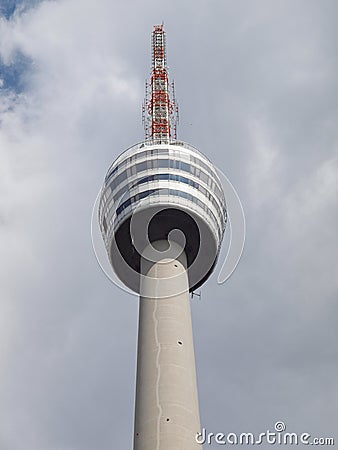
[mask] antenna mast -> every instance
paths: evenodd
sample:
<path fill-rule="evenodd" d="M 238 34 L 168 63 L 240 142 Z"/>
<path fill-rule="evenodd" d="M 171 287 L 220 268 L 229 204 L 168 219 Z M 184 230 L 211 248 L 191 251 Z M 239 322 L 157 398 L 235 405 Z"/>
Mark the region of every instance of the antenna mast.
<path fill-rule="evenodd" d="M 164 28 L 164 24 L 160 25 L 155 25 L 152 35 L 152 69 L 150 83 L 146 81 L 146 89 L 145 98 L 143 106 L 143 122 L 145 130 L 145 139 L 157 143 L 166 143 L 176 140 L 177 136 L 178 112 L 178 106 L 176 102 L 174 90 L 174 82 L 169 83 L 168 73 L 166 59 L 166 40 Z"/>

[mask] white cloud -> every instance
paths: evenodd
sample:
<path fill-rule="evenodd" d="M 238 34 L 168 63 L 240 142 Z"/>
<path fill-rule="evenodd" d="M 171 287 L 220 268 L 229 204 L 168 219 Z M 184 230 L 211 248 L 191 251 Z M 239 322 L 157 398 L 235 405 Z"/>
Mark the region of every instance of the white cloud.
<path fill-rule="evenodd" d="M 311 175 L 306 178 L 301 179 L 289 195 L 285 202 L 285 219 L 289 229 L 293 229 L 297 233 L 301 233 L 301 224 L 311 225 L 315 228 L 322 217 L 323 232 L 325 233 L 325 214 L 335 214 L 336 201 L 338 196 L 338 181 L 337 177 L 338 169 L 338 158 L 335 157 L 331 159 L 323 161 L 320 166 L 316 168 Z"/>
<path fill-rule="evenodd" d="M 262 205 L 267 201 L 275 201 L 281 194 L 281 183 L 280 178 L 282 170 L 282 158 L 276 141 L 275 143 L 269 134 L 268 124 L 264 123 L 264 118 L 252 118 L 248 126 L 250 134 L 250 141 L 252 146 L 249 150 L 250 155 L 247 163 L 248 185 L 252 202 L 258 205 Z"/>

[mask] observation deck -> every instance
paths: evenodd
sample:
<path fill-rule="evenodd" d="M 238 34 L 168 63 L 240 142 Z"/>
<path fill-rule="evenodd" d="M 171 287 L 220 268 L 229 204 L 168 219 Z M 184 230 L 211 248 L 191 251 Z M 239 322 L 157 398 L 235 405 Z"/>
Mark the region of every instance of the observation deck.
<path fill-rule="evenodd" d="M 99 208 L 99 223 L 110 261 L 115 271 L 124 284 L 134 291 L 139 292 L 140 286 L 141 256 L 148 243 L 160 240 L 173 240 L 182 245 L 182 232 L 185 240 L 184 249 L 187 259 L 187 268 L 190 291 L 196 289 L 209 277 L 217 260 L 226 224 L 226 207 L 222 185 L 216 170 L 207 157 L 190 145 L 179 141 L 158 143 L 148 140 L 135 145 L 123 152 L 115 161 L 108 170 L 101 193 Z M 174 230 L 180 230 L 180 234 L 170 233 Z"/>

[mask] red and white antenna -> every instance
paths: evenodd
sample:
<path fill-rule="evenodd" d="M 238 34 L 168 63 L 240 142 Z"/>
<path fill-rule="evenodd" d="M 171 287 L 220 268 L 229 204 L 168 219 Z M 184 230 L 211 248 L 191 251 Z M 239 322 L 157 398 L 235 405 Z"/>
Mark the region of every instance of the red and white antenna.
<path fill-rule="evenodd" d="M 157 143 L 166 143 L 177 139 L 178 112 L 178 106 L 176 102 L 174 90 L 174 82 L 170 83 L 169 82 L 166 60 L 166 48 L 164 24 L 161 25 L 155 25 L 152 35 L 152 70 L 150 83 L 146 82 L 146 89 L 145 98 L 143 106 L 143 122 L 145 130 L 145 139 L 153 141 Z"/>

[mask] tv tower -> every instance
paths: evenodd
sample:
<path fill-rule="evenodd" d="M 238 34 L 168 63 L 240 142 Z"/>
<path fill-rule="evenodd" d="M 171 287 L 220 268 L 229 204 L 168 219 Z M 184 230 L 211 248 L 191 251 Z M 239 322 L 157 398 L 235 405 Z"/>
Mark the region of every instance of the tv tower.
<path fill-rule="evenodd" d="M 150 83 L 146 83 L 146 96 L 143 108 L 143 120 L 145 128 L 145 140 L 124 151 L 109 168 L 101 191 L 99 205 L 99 224 L 111 265 L 119 278 L 126 286 L 139 294 L 139 321 L 134 435 L 134 450 L 187 450 L 200 449 L 201 445 L 196 440 L 196 433 L 200 432 L 200 424 L 190 306 L 190 293 L 203 284 L 212 272 L 218 257 L 226 223 L 226 212 L 223 188 L 215 168 L 206 156 L 190 145 L 177 140 L 178 109 L 174 93 L 174 83 L 169 83 L 164 24 L 154 26 L 152 34 L 152 66 Z"/>

